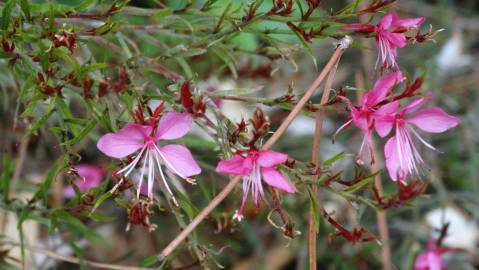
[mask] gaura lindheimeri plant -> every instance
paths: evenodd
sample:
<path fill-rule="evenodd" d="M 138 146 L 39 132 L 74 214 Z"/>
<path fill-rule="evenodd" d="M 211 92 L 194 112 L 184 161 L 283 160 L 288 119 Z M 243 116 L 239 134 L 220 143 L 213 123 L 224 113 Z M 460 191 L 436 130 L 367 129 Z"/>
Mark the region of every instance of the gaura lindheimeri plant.
<path fill-rule="evenodd" d="M 438 247 L 436 241 L 430 241 L 426 250 L 422 253 L 416 258 L 414 266 L 414 270 L 443 270 L 447 268 L 446 263 L 440 255 L 446 251 L 440 247 Z"/>
<path fill-rule="evenodd" d="M 184 145 L 173 144 L 158 146 L 157 143 L 162 140 L 170 140 L 180 138 L 187 134 L 192 125 L 192 118 L 188 113 L 168 112 L 159 120 L 157 128 L 155 126 L 156 121 L 152 121 L 151 125 L 143 125 L 131 123 L 125 125 L 122 129 L 115 133 L 109 133 L 101 137 L 97 144 L 98 149 L 109 157 L 121 159 L 126 157 L 138 151 L 139 152 L 128 165 L 117 172 L 118 174 L 122 174 L 126 177 L 133 171 L 138 164 L 142 161 L 140 176 L 137 186 L 137 197 L 142 189 L 143 181 L 145 173 L 147 174 L 147 189 L 148 197 L 152 198 L 152 193 L 155 176 L 156 168 L 160 174 L 160 177 L 164 183 L 166 188 L 171 195 L 173 194 L 167 183 L 165 175 L 162 169 L 163 164 L 168 170 L 191 183 L 194 183 L 194 179 L 189 178 L 200 173 L 201 169 L 192 156 L 191 152 Z"/>
<path fill-rule="evenodd" d="M 257 150 L 253 149 L 244 152 L 235 154 L 231 159 L 220 161 L 216 168 L 216 172 L 243 176 L 243 196 L 240 209 L 235 212 L 233 218 L 241 221 L 243 217 L 242 213 L 249 193 L 251 192 L 253 201 L 256 207 L 259 207 L 260 200 L 264 200 L 264 193 L 262 181 L 274 188 L 277 188 L 289 193 L 293 193 L 296 191 L 294 186 L 276 169 L 276 166 L 287 161 L 288 157 L 286 154 L 267 150 Z"/>
<path fill-rule="evenodd" d="M 383 102 L 390 94 L 395 85 L 404 80 L 404 78 L 401 72 L 397 71 L 383 77 L 378 80 L 370 91 L 366 92 L 361 98 L 359 106 L 353 106 L 350 100 L 344 97 L 341 97 L 349 106 L 351 110 L 351 119 L 338 129 L 337 134 L 352 123 L 363 132 L 363 140 L 359 152 L 357 162 L 360 164 L 364 164 L 364 152 L 367 151 L 372 163 L 374 162 L 372 143 L 372 134 L 375 124 L 374 118 L 375 112 L 378 108 L 379 104 Z"/>
<path fill-rule="evenodd" d="M 376 68 L 379 66 L 386 69 L 393 68 L 397 68 L 397 64 L 396 60 L 397 54 L 397 48 L 402 48 L 406 46 L 408 42 L 408 38 L 406 37 L 405 32 L 411 29 L 416 29 L 425 21 L 424 17 L 400 19 L 394 12 L 390 12 L 381 19 L 377 25 L 367 24 L 351 24 L 341 27 L 345 30 L 350 30 L 363 33 L 376 33 L 376 43 L 378 50 L 378 55 L 376 63 Z"/>
<path fill-rule="evenodd" d="M 81 192 L 85 192 L 91 188 L 96 187 L 99 185 L 104 175 L 104 170 L 95 165 L 81 164 L 74 167 L 80 177 L 76 179 L 74 183 L 78 188 Z M 72 186 L 70 185 L 64 188 L 64 198 L 71 198 L 75 196 L 75 192 Z"/>
<path fill-rule="evenodd" d="M 413 140 L 413 135 L 429 149 L 436 150 L 433 146 L 426 142 L 416 130 L 416 128 L 429 133 L 441 133 L 456 126 L 460 123 L 459 119 L 448 114 L 438 107 L 431 107 L 415 112 L 426 102 L 426 98 L 422 97 L 411 102 L 398 111 L 400 104 L 398 100 L 383 106 L 375 112 L 376 118 L 376 130 L 381 137 L 387 136 L 392 129 L 395 128 L 395 135 L 388 140 L 385 146 L 384 150 L 386 165 L 391 179 L 395 181 L 399 180 L 404 182 L 409 175 L 417 176 L 420 175 L 424 162 Z M 429 99 L 432 94 L 428 94 Z"/>

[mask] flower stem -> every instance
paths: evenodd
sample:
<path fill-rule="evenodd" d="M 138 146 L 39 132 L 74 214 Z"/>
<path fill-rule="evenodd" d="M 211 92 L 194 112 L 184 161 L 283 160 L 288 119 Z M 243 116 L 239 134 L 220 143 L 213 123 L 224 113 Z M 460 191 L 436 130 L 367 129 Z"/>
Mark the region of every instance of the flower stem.
<path fill-rule="evenodd" d="M 386 214 L 384 210 L 376 209 L 377 224 L 379 233 L 379 236 L 382 243 L 380 254 L 381 262 L 383 270 L 393 270 L 393 267 L 389 239 L 389 231 Z M 382 196 L 384 192 L 381 180 L 380 174 L 376 174 L 374 178 L 374 185 L 377 191 L 379 196 Z M 365 85 L 363 77 L 358 73 L 355 74 L 356 80 L 356 85 L 361 89 L 365 89 Z M 370 61 L 367 60 L 371 58 L 367 56 L 363 56 L 363 62 L 367 73 L 371 73 L 371 68 L 368 69 L 368 67 L 373 67 Z M 381 167 L 377 161 L 372 164 L 370 169 L 371 173 L 375 173 L 379 171 Z M 373 156 L 378 157 L 378 152 L 376 146 L 373 141 L 372 146 L 373 152 Z M 367 54 L 364 51 L 363 54 Z"/>
<path fill-rule="evenodd" d="M 317 255 L 316 251 L 317 241 L 316 234 L 317 236 L 316 225 L 314 219 L 315 214 L 313 205 L 311 205 L 309 215 L 308 242 L 309 265 L 309 269 L 317 269 Z M 311 161 L 315 166 L 319 165 L 320 156 L 320 152 L 321 132 L 323 121 L 323 110 L 320 108 L 316 113 L 315 131 L 314 136 Z M 339 63 L 340 58 L 340 56 L 332 67 L 328 75 L 325 85 L 323 93 L 321 98 L 320 105 L 325 105 L 328 101 L 335 74 Z M 313 184 L 311 186 L 312 192 L 312 196 L 316 196 L 318 192 L 318 186 Z M 315 201 L 318 202 L 317 198 Z"/>
<path fill-rule="evenodd" d="M 300 112 L 302 108 L 310 98 L 316 89 L 320 84 L 343 53 L 347 46 L 338 46 L 328 62 L 321 72 L 312 84 L 281 125 L 264 145 L 262 149 L 270 149 L 283 134 L 294 119 Z M 190 224 L 181 231 L 161 252 L 158 259 L 163 259 L 170 255 L 204 219 L 218 206 L 242 179 L 242 176 L 236 176 L 230 180 L 230 181 L 218 195 L 192 220 Z M 343 38 L 344 44 L 351 44 L 351 37 L 347 36 Z"/>

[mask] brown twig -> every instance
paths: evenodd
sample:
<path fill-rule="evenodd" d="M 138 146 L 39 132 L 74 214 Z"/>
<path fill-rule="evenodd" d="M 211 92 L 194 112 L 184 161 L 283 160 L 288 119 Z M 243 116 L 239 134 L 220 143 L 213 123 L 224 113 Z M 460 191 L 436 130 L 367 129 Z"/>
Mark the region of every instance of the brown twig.
<path fill-rule="evenodd" d="M 147 268 L 131 266 L 127 266 L 111 264 L 103 263 L 87 260 L 81 260 L 77 258 L 70 256 L 62 255 L 50 250 L 41 247 L 25 245 L 24 248 L 33 252 L 40 253 L 45 255 L 51 258 L 62 261 L 77 264 L 83 264 L 87 266 L 94 267 L 98 269 L 121 270 L 152 270 L 157 268 Z M 14 246 L 18 246 L 18 243 L 7 243 Z"/>
<path fill-rule="evenodd" d="M 309 265 L 309 269 L 317 269 L 317 261 L 316 244 L 317 240 L 316 235 L 317 235 L 315 222 L 314 219 L 315 214 L 313 205 L 310 207 L 309 218 L 308 241 Z M 319 166 L 320 154 L 321 132 L 323 121 L 323 110 L 319 109 L 316 113 L 315 131 L 314 136 L 312 151 L 312 156 L 311 161 L 315 166 Z M 336 62 L 331 69 L 325 84 L 324 90 L 321 98 L 320 105 L 323 105 L 327 103 L 329 98 L 330 93 L 334 79 L 335 74 L 339 63 L 340 58 L 339 56 Z M 312 191 L 312 196 L 315 197 L 318 191 L 318 185 L 311 185 Z"/>
<path fill-rule="evenodd" d="M 270 149 L 282 135 L 286 130 L 290 124 L 299 113 L 303 107 L 310 98 L 316 89 L 342 54 L 347 47 L 352 41 L 351 37 L 347 36 L 342 40 L 326 65 L 316 79 L 290 113 L 286 118 L 282 124 L 263 146 L 262 149 Z M 242 176 L 236 176 L 230 180 L 230 181 L 218 195 L 192 220 L 190 224 L 186 227 L 163 249 L 159 255 L 160 259 L 164 259 L 172 253 L 180 243 L 182 243 L 193 230 L 219 205 L 241 180 Z"/>
<path fill-rule="evenodd" d="M 393 270 L 393 266 L 392 262 L 390 246 L 389 240 L 390 240 L 386 214 L 384 210 L 377 210 L 376 212 L 379 235 L 382 242 L 381 251 L 381 260 L 384 270 Z M 376 174 L 374 181 L 374 185 L 375 185 L 379 196 L 382 196 L 384 192 L 381 180 L 380 174 Z M 377 162 L 376 162 L 371 165 L 371 173 L 379 172 L 380 168 Z M 374 142 L 372 146 L 373 150 L 373 154 L 377 157 L 377 151 Z"/>

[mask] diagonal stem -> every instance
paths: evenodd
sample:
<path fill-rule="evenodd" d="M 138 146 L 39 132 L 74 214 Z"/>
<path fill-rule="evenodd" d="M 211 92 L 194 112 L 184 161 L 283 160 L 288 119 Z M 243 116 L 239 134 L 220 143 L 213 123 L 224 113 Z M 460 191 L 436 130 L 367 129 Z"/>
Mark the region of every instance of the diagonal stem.
<path fill-rule="evenodd" d="M 308 243 L 309 263 L 309 269 L 317 269 L 317 251 L 316 253 L 317 240 L 316 236 L 317 234 L 316 227 L 314 219 L 314 208 L 311 204 L 309 215 Z M 316 120 L 314 138 L 313 142 L 311 163 L 313 163 L 317 167 L 319 164 L 320 154 L 321 132 L 323 121 L 323 112 L 322 107 L 316 112 Z M 328 75 L 325 85 L 323 93 L 321 98 L 320 105 L 325 105 L 328 101 L 335 74 L 339 63 L 340 58 L 339 56 L 337 60 L 331 69 Z M 311 185 L 312 192 L 312 196 L 316 196 L 318 191 L 318 186 L 314 184 Z"/>
<path fill-rule="evenodd" d="M 262 147 L 263 150 L 270 149 L 283 134 L 297 115 L 299 114 L 302 108 L 306 103 L 340 57 L 352 41 L 352 37 L 345 36 L 340 42 L 335 51 L 324 68 L 299 101 L 280 126 Z M 160 259 L 164 259 L 174 251 L 178 245 L 182 243 L 193 230 L 218 206 L 242 179 L 242 176 L 236 176 L 230 180 L 230 181 L 218 195 L 192 220 L 190 224 L 186 227 L 163 249 L 159 255 Z"/>

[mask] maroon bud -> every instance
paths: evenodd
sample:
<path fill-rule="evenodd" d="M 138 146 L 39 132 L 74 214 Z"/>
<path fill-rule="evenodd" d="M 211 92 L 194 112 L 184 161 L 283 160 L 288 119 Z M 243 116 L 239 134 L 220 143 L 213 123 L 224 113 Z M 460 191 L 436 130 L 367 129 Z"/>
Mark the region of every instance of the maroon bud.
<path fill-rule="evenodd" d="M 194 103 L 190 89 L 190 85 L 189 81 L 185 81 L 182 85 L 180 91 L 180 99 L 181 103 L 185 109 L 188 113 L 193 113 L 193 107 Z"/>
<path fill-rule="evenodd" d="M 149 218 L 153 213 L 154 212 L 150 210 L 150 206 L 153 204 L 150 202 L 140 201 L 136 203 L 128 210 L 128 214 L 129 222 L 132 224 L 138 225 L 142 225 L 147 228 L 151 231 L 155 229 L 155 226 L 151 224 Z"/>

